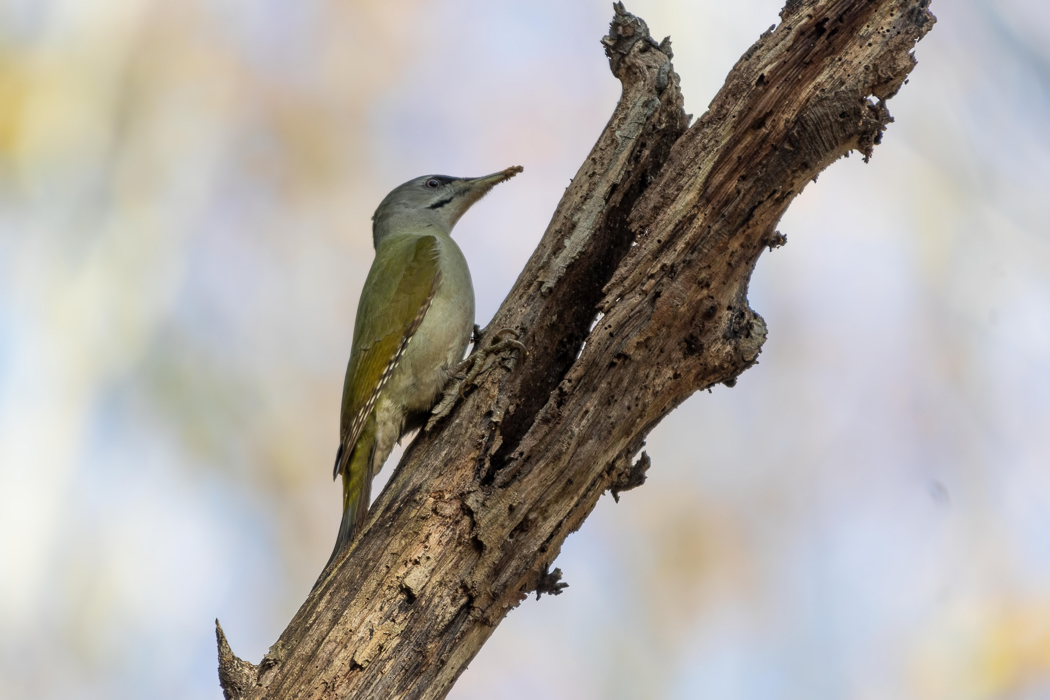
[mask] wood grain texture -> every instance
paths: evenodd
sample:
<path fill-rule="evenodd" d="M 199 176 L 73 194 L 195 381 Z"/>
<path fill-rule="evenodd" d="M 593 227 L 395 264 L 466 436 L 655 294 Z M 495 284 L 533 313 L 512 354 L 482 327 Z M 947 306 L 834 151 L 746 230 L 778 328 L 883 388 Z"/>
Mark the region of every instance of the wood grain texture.
<path fill-rule="evenodd" d="M 604 46 L 624 91 L 615 112 L 563 197 L 541 242 L 483 337 L 511 328 L 530 349 L 525 359 L 495 366 L 434 430 L 415 439 L 374 507 L 359 538 L 323 577 L 259 667 L 237 660 L 220 634 L 220 672 L 226 698 L 442 698 L 503 617 L 532 591 L 558 593 L 557 573 L 548 573 L 567 535 L 579 528 L 605 491 L 622 492 L 641 483 L 650 460 L 639 453 L 646 435 L 665 415 L 698 389 L 733 381 L 755 362 L 767 334 L 764 322 L 746 301 L 749 278 L 761 252 L 784 242 L 774 227 L 794 197 L 830 163 L 854 150 L 869 158 L 891 118 L 885 106 L 916 64 L 910 52 L 935 22 L 926 0 L 789 0 L 776 27 L 763 34 L 734 67 L 707 112 L 690 127 L 668 43 L 652 41 L 644 23 L 618 6 Z"/>

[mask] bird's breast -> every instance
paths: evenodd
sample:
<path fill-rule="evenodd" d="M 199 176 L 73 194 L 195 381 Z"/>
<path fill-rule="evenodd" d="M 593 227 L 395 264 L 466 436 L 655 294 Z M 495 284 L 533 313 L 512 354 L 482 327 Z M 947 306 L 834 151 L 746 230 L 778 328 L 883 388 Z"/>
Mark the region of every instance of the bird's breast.
<path fill-rule="evenodd" d="M 390 382 L 398 387 L 389 394 L 404 397 L 404 408 L 409 411 L 429 410 L 443 389 L 462 358 L 469 343 L 474 321 L 474 294 L 468 266 L 462 252 L 451 238 L 441 239 L 440 260 L 441 281 L 436 294 L 422 322 L 407 347 L 401 363 Z"/>

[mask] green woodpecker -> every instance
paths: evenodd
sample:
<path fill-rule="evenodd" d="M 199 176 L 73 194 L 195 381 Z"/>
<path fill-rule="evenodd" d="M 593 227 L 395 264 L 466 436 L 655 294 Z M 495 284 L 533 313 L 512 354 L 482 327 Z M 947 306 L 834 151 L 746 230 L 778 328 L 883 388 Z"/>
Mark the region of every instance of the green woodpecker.
<path fill-rule="evenodd" d="M 523 171 L 518 165 L 481 178 L 462 178 L 434 175 L 419 177 L 398 187 L 385 197 L 373 216 L 374 259 L 360 297 L 342 399 L 340 443 L 335 460 L 335 476 L 343 476 L 343 515 L 332 560 L 349 544 L 364 521 L 370 501 L 371 482 L 403 434 L 422 426 L 435 402 L 458 367 L 470 341 L 474 320 L 474 295 L 467 262 L 450 233 L 461 216 L 491 188 Z"/>

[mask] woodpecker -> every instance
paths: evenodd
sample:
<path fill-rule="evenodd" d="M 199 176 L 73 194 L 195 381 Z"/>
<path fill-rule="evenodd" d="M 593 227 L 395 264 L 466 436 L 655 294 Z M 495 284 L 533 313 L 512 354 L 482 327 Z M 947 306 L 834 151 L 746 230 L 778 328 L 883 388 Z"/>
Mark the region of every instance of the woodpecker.
<path fill-rule="evenodd" d="M 375 257 L 363 287 L 356 315 L 352 348 L 343 388 L 339 444 L 334 467 L 334 478 L 342 476 L 343 514 L 336 543 L 329 564 L 351 543 L 367 515 L 372 481 L 403 434 L 421 426 L 462 360 L 474 327 L 475 300 L 468 264 L 450 232 L 463 214 L 492 188 L 524 170 L 518 165 L 490 175 L 473 179 L 430 174 L 404 183 L 385 196 L 372 218 Z"/>

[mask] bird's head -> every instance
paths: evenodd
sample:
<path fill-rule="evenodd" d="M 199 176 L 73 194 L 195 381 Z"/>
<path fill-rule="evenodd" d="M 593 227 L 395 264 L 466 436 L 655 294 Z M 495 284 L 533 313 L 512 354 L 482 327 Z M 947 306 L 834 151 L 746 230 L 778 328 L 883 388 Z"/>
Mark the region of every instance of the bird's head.
<path fill-rule="evenodd" d="M 466 178 L 437 175 L 427 175 L 409 181 L 392 190 L 380 204 L 373 216 L 373 231 L 375 243 L 379 243 L 380 239 L 403 228 L 432 226 L 449 233 L 462 215 L 496 185 L 513 177 L 524 169 L 520 166 L 513 166 L 501 171 L 484 177 Z"/>

